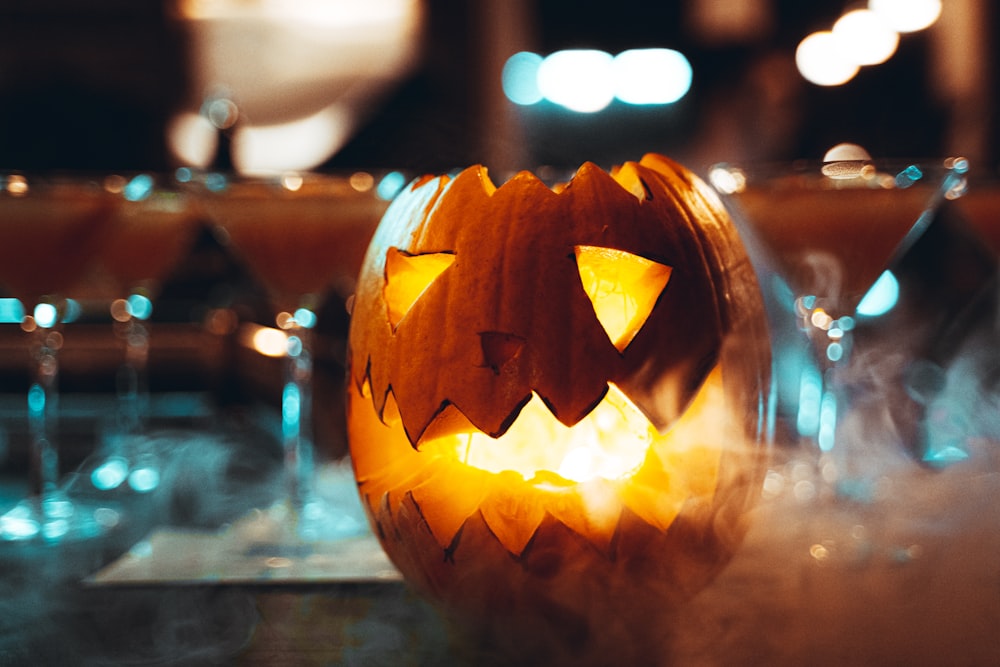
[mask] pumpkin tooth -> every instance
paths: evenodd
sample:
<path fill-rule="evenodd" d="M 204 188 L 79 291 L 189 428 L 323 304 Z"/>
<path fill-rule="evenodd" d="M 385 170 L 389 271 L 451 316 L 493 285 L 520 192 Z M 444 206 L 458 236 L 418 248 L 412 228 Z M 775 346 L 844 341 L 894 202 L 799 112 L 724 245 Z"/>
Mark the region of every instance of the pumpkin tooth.
<path fill-rule="evenodd" d="M 415 503 L 442 549 L 448 549 L 462 525 L 468 517 L 477 512 L 488 490 L 488 473 L 471 468 L 456 461 L 441 459 L 427 478 L 412 488 L 410 492 Z"/>
<path fill-rule="evenodd" d="M 497 474 L 491 478 L 490 488 L 480 507 L 480 512 L 486 525 L 502 545 L 514 556 L 520 556 L 545 517 L 546 513 L 541 494 L 516 473 L 508 471 Z"/>
<path fill-rule="evenodd" d="M 614 536 L 617 529 L 623 506 L 615 487 L 615 483 L 601 478 L 597 478 L 587 482 L 575 484 L 563 488 L 553 487 L 542 489 L 546 496 L 545 507 L 550 514 L 574 532 L 587 538 L 595 546 L 610 556 Z"/>

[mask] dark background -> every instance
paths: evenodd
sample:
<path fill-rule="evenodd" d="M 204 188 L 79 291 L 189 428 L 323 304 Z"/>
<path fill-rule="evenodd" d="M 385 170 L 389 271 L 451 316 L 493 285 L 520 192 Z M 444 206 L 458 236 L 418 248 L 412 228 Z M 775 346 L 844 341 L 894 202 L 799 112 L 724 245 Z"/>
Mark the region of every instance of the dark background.
<path fill-rule="evenodd" d="M 383 102 L 346 147 L 320 168 L 389 166 L 438 171 L 480 162 L 506 168 L 548 164 L 575 165 L 585 159 L 608 164 L 655 150 L 689 161 L 694 168 L 722 159 L 783 160 L 820 157 L 828 147 L 845 140 L 863 144 L 874 156 L 916 156 L 969 155 L 979 169 L 993 171 L 999 144 L 991 113 L 998 74 L 988 71 L 975 94 L 961 97 L 942 91 L 933 30 L 903 36 L 896 56 L 882 66 L 866 68 L 844 87 L 823 88 L 805 82 L 794 71 L 794 47 L 809 31 L 828 28 L 850 3 L 773 0 L 758 3 L 771 10 L 767 28 L 734 39 L 714 39 L 691 25 L 693 0 L 660 1 L 526 0 L 514 3 L 459 0 L 426 0 L 427 18 L 422 55 L 414 70 Z M 30 3 L 0 0 L 0 168 L 164 169 L 177 166 L 164 145 L 164 126 L 188 92 L 185 27 L 171 20 L 167 2 L 119 0 L 36 0 Z M 597 114 L 573 115 L 548 104 L 519 109 L 502 98 L 495 61 L 524 47 L 544 54 L 561 48 L 590 47 L 616 52 L 645 45 L 681 49 L 692 62 L 695 79 L 690 95 L 670 107 L 639 108 L 616 104 Z M 504 56 L 483 46 L 496 14 L 515 6 L 524 8 L 526 31 Z M 998 22 L 993 5 L 982 0 L 961 0 L 982 10 L 990 44 Z M 990 53 L 973 52 L 970 57 L 992 62 Z"/>

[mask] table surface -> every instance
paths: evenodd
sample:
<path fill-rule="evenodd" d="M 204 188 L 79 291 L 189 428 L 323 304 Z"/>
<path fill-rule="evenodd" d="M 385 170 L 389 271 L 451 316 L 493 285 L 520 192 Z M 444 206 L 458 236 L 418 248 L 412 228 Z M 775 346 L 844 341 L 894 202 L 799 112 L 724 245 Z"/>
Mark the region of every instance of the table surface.
<path fill-rule="evenodd" d="M 52 545 L 0 543 L 0 665 L 78 664 L 107 665 L 438 665 L 485 664 L 467 652 L 457 655 L 447 623 L 433 607 L 410 590 L 367 531 L 330 542 L 303 544 L 282 531 L 280 459 L 261 454 L 237 437 L 195 430 L 169 432 L 162 437 L 162 484 L 149 494 L 119 493 L 102 500 L 120 512 L 120 523 L 100 538 Z M 819 483 L 810 458 L 801 450 L 779 450 L 744 543 L 727 568 L 682 611 L 671 633 L 676 664 L 728 665 L 747 657 L 770 665 L 825 664 L 1000 664 L 1000 453 L 996 442 L 978 442 L 968 462 L 932 471 L 902 459 L 893 459 L 891 476 L 871 480 L 871 495 L 829 505 L 819 494 L 803 493 L 804 485 Z M 322 466 L 318 476 L 325 494 L 360 509 L 347 466 L 342 463 Z M 24 487 L 15 478 L 0 486 L 8 503 Z"/>

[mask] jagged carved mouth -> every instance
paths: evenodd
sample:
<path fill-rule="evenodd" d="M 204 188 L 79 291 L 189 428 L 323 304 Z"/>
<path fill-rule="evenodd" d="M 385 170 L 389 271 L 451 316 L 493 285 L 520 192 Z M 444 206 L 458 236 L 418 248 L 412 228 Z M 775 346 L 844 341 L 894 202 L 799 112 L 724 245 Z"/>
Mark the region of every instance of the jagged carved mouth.
<path fill-rule="evenodd" d="M 503 437 L 494 438 L 475 430 L 471 425 L 460 432 L 433 438 L 433 424 L 430 430 L 432 437 L 422 440 L 418 447 L 420 451 L 457 457 L 462 463 L 491 472 L 515 471 L 526 480 L 545 481 L 554 473 L 567 481 L 582 482 L 599 477 L 609 480 L 622 479 L 639 468 L 652 444 L 661 436 L 647 419 L 616 386 L 611 385 L 604 399 L 583 419 L 572 426 L 565 426 L 557 420 L 537 394 L 524 406 Z M 455 414 L 444 414 L 443 419 L 459 419 Z"/>

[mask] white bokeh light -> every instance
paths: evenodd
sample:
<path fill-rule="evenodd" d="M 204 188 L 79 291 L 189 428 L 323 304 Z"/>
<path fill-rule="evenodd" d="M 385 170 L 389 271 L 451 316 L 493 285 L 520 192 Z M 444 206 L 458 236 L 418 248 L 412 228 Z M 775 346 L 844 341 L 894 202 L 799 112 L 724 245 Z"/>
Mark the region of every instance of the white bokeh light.
<path fill-rule="evenodd" d="M 312 169 L 334 154 L 348 139 L 353 128 L 351 111 L 332 105 L 323 111 L 298 121 L 272 126 L 250 126 L 237 129 L 232 140 L 232 157 L 234 166 L 241 174 L 269 174 Z"/>
<path fill-rule="evenodd" d="M 896 52 L 899 41 L 899 34 L 891 28 L 879 14 L 867 9 L 857 9 L 844 14 L 834 25 L 832 31 L 843 57 L 855 65 L 863 66 L 880 64 L 888 60 Z"/>
<path fill-rule="evenodd" d="M 210 165 L 218 149 L 219 141 L 217 128 L 203 115 L 195 112 L 185 112 L 172 117 L 166 132 L 169 148 L 179 163 L 198 168 L 205 168 Z"/>
<path fill-rule="evenodd" d="M 690 88 L 692 80 L 692 68 L 687 58 L 677 50 L 658 48 L 626 50 L 614 57 L 615 96 L 623 102 L 636 105 L 657 104 L 670 104 L 682 98 Z"/>
<path fill-rule="evenodd" d="M 933 24 L 940 16 L 942 9 L 942 0 L 869 0 L 868 6 L 870 10 L 879 15 L 891 29 L 901 33 L 913 32 L 925 29 Z"/>
<path fill-rule="evenodd" d="M 552 102 L 581 113 L 590 113 L 600 111 L 609 105 L 615 96 L 613 57 L 605 51 L 580 49 L 560 51 L 554 53 L 545 58 L 538 68 L 538 88 L 544 97 Z"/>
<path fill-rule="evenodd" d="M 851 80 L 859 70 L 859 66 L 845 59 L 834 34 L 830 31 L 817 31 L 804 38 L 797 47 L 795 57 L 797 67 L 802 76 L 812 83 L 823 86 L 834 86 L 843 84 Z"/>

